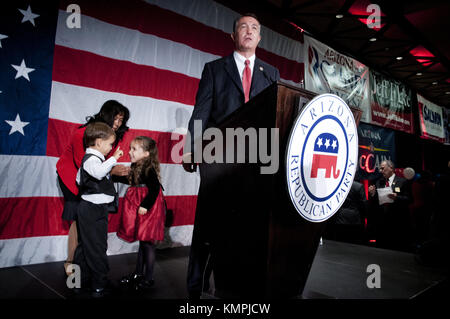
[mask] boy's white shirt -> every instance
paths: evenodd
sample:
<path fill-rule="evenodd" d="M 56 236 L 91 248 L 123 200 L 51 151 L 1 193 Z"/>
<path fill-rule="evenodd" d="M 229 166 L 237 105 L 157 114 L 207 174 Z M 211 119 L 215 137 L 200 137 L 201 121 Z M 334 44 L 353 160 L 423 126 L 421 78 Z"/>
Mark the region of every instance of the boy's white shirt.
<path fill-rule="evenodd" d="M 86 154 L 92 154 L 97 156 L 92 156 L 85 161 L 83 165 L 83 169 L 91 176 L 99 180 L 103 179 L 106 175 L 109 179 L 110 178 L 109 174 L 111 170 L 115 165 L 117 161 L 115 157 L 111 157 L 107 160 L 105 160 L 104 155 L 98 151 L 91 148 L 86 148 Z M 110 203 L 114 201 L 114 196 L 112 196 L 100 193 L 100 194 L 81 195 L 81 198 L 87 201 L 91 202 L 95 204 L 103 204 Z M 76 180 L 77 184 L 81 183 L 80 182 L 80 169 L 77 173 Z M 102 160 L 98 159 L 99 156 Z"/>
<path fill-rule="evenodd" d="M 389 180 L 389 186 L 392 187 L 395 176 L 395 174 L 394 172 L 388 180 Z"/>

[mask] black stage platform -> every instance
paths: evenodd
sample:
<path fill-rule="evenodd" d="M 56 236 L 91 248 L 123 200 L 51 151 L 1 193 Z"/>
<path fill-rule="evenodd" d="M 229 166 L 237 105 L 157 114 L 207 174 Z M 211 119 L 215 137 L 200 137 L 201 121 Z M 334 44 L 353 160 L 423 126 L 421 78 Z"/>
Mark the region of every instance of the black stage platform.
<path fill-rule="evenodd" d="M 324 240 L 323 245 L 319 246 L 310 274 L 303 293 L 298 299 L 409 299 L 432 298 L 448 296 L 448 274 L 444 267 L 433 267 L 420 265 L 415 259 L 413 254 L 380 249 L 371 247 Z M 63 269 L 63 262 L 48 263 L 6 268 L 0 269 L 0 299 L 73 299 L 73 293 L 66 286 L 66 279 Z M 136 295 L 128 293 L 119 293 L 117 297 L 124 298 L 167 299 L 187 299 L 186 284 L 186 272 L 188 260 L 189 247 L 180 247 L 161 250 L 157 250 L 157 259 L 155 267 L 155 285 L 150 291 L 143 295 Z M 130 273 L 134 268 L 136 253 L 113 256 L 109 256 L 110 268 L 110 279 L 116 282 L 125 274 Z M 380 267 L 380 288 L 368 288 L 367 280 L 373 271 L 367 272 L 367 265 L 375 264 Z M 203 298 L 208 299 L 213 298 L 210 294 L 204 294 Z"/>

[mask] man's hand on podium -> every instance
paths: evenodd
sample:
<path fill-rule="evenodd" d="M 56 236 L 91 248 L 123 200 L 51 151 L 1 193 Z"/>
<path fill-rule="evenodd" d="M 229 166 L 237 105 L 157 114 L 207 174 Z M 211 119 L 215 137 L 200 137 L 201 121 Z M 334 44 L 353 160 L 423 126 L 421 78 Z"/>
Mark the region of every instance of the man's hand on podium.
<path fill-rule="evenodd" d="M 190 173 L 195 172 L 197 168 L 197 164 L 192 162 L 192 153 L 185 153 L 187 154 L 183 154 L 182 161 L 184 163 L 182 163 L 184 170 Z"/>

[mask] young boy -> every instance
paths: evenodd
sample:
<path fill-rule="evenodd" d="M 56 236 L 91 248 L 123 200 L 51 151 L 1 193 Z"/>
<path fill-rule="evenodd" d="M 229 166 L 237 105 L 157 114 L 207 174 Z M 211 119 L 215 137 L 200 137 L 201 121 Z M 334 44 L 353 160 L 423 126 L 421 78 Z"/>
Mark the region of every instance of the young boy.
<path fill-rule="evenodd" d="M 74 263 L 80 265 L 81 275 L 81 287 L 85 288 L 91 282 L 92 293 L 93 297 L 102 297 L 109 291 L 105 289 L 108 282 L 107 276 L 109 268 L 106 252 L 107 248 L 108 212 L 116 210 L 115 204 L 118 197 L 109 173 L 118 160 L 124 153 L 119 147 L 109 159 L 105 161 L 105 156 L 111 151 L 115 138 L 115 133 L 109 125 L 101 122 L 95 122 L 87 126 L 83 137 L 86 151 L 76 178 L 80 190 L 81 200 L 77 212 L 78 244 L 74 256 Z"/>

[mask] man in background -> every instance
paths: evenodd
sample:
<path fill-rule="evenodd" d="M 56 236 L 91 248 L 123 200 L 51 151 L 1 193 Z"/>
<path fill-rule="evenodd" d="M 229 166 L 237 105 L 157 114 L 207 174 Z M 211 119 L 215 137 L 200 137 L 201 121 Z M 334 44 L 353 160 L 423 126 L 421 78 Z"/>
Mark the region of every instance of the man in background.
<path fill-rule="evenodd" d="M 382 175 L 382 177 L 376 181 L 375 185 L 369 186 L 369 199 L 372 206 L 376 211 L 376 234 L 377 246 L 381 248 L 400 250 L 406 251 L 410 249 L 410 226 L 409 205 L 411 201 L 411 194 L 410 185 L 406 179 L 395 175 L 394 171 L 395 167 L 393 162 L 389 160 L 384 160 L 380 165 L 379 169 Z M 377 190 L 383 188 L 390 188 L 391 193 L 387 197 L 393 201 L 390 203 L 379 204 L 379 198 Z"/>

